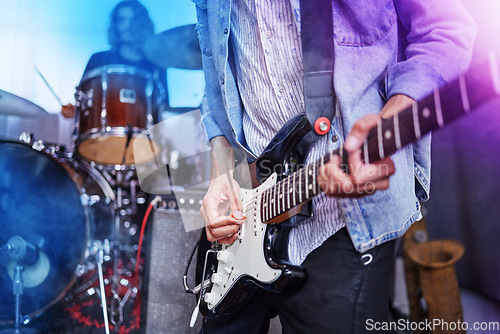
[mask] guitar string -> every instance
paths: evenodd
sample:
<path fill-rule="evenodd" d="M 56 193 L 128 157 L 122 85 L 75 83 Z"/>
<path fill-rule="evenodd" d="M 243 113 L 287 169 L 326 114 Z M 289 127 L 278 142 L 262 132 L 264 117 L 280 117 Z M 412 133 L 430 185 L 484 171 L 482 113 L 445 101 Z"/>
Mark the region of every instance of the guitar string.
<path fill-rule="evenodd" d="M 293 174 L 278 182 L 270 187 L 260 194 L 245 202 L 242 202 L 242 207 L 246 206 L 246 211 L 256 208 L 255 204 L 248 206 L 248 204 L 256 201 L 260 201 L 263 195 L 271 191 L 271 188 L 275 190 L 274 193 L 284 195 L 284 193 L 280 192 L 280 188 L 284 190 L 284 182 L 292 183 L 289 180 Z M 321 165 L 321 158 L 310 164 L 293 173 L 297 175 L 296 178 L 300 175 L 301 180 L 303 175 L 305 180 L 308 176 L 308 172 L 311 167 L 315 169 L 316 178 L 317 177 L 319 166 L 315 166 L 318 164 Z M 402 128 L 408 127 L 411 124 L 413 127 L 413 117 L 403 117 L 406 116 L 412 116 L 410 115 L 403 115 L 399 114 L 399 127 Z M 374 140 L 378 140 L 378 136 L 377 132 L 372 132 L 374 133 L 370 133 L 365 141 L 369 143 Z M 299 185 L 299 182 L 293 182 L 294 189 Z M 279 200 L 278 196 L 273 196 L 272 200 Z M 324 156 L 332 155 L 333 151 L 331 151 Z M 278 215 L 283 213 L 287 211 L 279 212 Z M 394 123 L 390 124 L 394 129 Z M 300 184 L 301 185 L 305 184 L 305 181 Z M 316 189 L 320 186 L 317 184 Z M 314 190 L 313 188 L 313 194 L 316 195 L 318 193 L 314 194 Z M 281 210 L 274 210 L 277 211 L 283 211 Z M 309 192 L 309 189 L 305 190 Z M 294 195 L 297 192 L 293 192 Z M 271 213 L 270 216 L 274 216 Z M 272 217 L 271 219 L 277 216 Z"/>
<path fill-rule="evenodd" d="M 288 180 L 293 174 L 283 180 L 279 181 L 274 185 L 264 191 L 263 194 L 272 190 L 270 189 L 272 188 L 279 191 L 274 191 L 274 193 L 283 193 L 279 190 L 284 188 L 283 184 L 284 182 L 293 183 Z M 304 180 L 307 176 L 308 172 L 312 165 L 321 164 L 320 160 L 316 160 L 315 162 L 302 168 L 294 173 L 300 174 L 301 178 L 304 176 Z M 413 118 L 407 118 L 403 117 L 400 121 L 400 127 L 405 127 L 413 124 Z M 372 140 L 378 139 L 377 133 L 372 133 L 367 137 L 366 141 L 369 142 Z M 255 196 L 254 198 L 242 203 L 242 205 L 246 205 L 251 202 L 255 200 Z M 293 185 L 295 189 L 299 184 L 299 182 L 294 182 Z M 279 200 L 278 196 L 274 196 L 270 199 Z M 317 170 L 320 166 L 313 166 L 316 170 L 316 176 L 317 174 Z M 334 152 L 332 151 L 325 156 L 332 154 Z M 253 209 L 255 207 L 248 207 L 249 209 Z M 300 184 L 305 184 L 305 181 Z"/>
<path fill-rule="evenodd" d="M 248 204 L 257 200 L 265 194 L 269 195 L 271 188 L 275 190 L 277 189 L 279 191 L 280 188 L 284 189 L 284 182 L 289 182 L 289 184 L 292 183 L 287 180 L 293 175 L 293 174 L 278 182 L 272 186 L 265 190 L 260 194 L 245 202 L 242 202 L 242 206 L 248 205 Z M 311 166 L 316 165 L 316 161 L 315 163 L 308 165 L 305 167 L 296 172 L 294 172 L 303 175 L 301 176 L 307 177 L 307 172 Z M 294 188 L 296 189 L 299 184 L 299 182 L 294 182 L 296 183 L 293 183 Z M 247 206 L 247 208 L 251 209 L 255 208 L 255 203 L 254 206 Z M 278 200 L 276 195 L 275 197 L 274 195 L 273 199 Z M 313 167 L 317 169 L 317 166 Z M 275 193 L 277 193 L 276 190 Z M 303 183 L 306 181 L 302 182 Z"/>

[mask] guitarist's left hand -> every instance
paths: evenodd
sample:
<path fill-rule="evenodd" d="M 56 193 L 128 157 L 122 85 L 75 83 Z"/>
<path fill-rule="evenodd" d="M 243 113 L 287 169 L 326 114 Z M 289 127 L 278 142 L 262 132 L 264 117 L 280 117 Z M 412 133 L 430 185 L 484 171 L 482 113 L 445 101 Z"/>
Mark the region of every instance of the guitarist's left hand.
<path fill-rule="evenodd" d="M 413 100 L 405 95 L 395 95 L 390 99 L 382 110 L 379 115 L 373 114 L 369 114 L 356 121 L 346 139 L 344 147 L 348 154 L 348 166 L 349 174 L 346 174 L 340 166 L 340 157 L 336 155 L 327 163 L 320 167 L 319 171 L 319 175 L 317 180 L 321 188 L 328 196 L 345 197 L 360 197 L 371 194 L 378 190 L 388 189 L 390 176 L 394 174 L 395 168 L 393 161 L 388 157 L 372 164 L 365 164 L 361 158 L 361 147 L 370 129 L 377 125 L 383 115 L 384 118 L 390 117 L 411 104 Z"/>

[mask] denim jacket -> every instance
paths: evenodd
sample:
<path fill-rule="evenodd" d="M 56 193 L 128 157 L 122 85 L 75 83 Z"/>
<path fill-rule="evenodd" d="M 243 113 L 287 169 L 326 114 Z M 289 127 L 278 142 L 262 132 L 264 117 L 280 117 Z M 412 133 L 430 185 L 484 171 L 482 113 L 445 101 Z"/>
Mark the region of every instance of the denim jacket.
<path fill-rule="evenodd" d="M 459 0 L 436 1 L 426 0 L 333 0 L 334 51 L 335 55 L 334 86 L 337 99 L 337 108 L 329 136 L 339 136 L 335 143 L 329 141 L 332 149 L 338 148 L 356 120 L 368 113 L 378 113 L 388 98 L 396 94 L 404 94 L 418 100 L 466 70 L 470 61 L 473 41 L 475 36 L 475 25 Z M 340 199 L 340 206 L 346 225 L 354 245 L 358 251 L 363 252 L 384 242 L 401 236 L 413 222 L 421 217 L 419 201 L 428 200 L 430 188 L 430 136 L 426 136 L 418 142 L 404 148 L 392 156 L 397 172 L 391 177 L 389 189 L 358 199 Z M 205 72 L 207 105 L 203 112 L 203 120 L 209 139 L 224 135 L 233 146 L 242 148 L 251 162 L 257 157 L 247 147 L 242 127 L 243 107 L 238 93 L 232 56 L 229 47 L 231 0 L 192 0 L 196 6 L 198 23 L 197 27 Z M 300 12 L 297 0 L 291 0 L 297 24 L 300 30 Z"/>

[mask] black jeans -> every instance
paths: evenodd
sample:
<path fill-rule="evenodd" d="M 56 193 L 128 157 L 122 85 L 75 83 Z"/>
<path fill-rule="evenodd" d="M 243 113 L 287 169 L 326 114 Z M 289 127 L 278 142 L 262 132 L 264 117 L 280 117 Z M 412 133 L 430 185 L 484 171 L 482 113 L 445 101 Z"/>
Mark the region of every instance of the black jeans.
<path fill-rule="evenodd" d="M 389 290 L 394 258 L 395 241 L 390 241 L 361 254 L 356 251 L 345 228 L 343 228 L 308 255 L 303 264 L 308 273 L 308 280 L 302 289 L 294 295 L 274 294 L 259 290 L 238 314 L 227 320 L 206 320 L 201 331 L 203 334 L 222 333 L 268 333 L 270 315 L 274 312 L 278 312 L 284 333 L 365 333 L 370 322 L 388 321 Z"/>

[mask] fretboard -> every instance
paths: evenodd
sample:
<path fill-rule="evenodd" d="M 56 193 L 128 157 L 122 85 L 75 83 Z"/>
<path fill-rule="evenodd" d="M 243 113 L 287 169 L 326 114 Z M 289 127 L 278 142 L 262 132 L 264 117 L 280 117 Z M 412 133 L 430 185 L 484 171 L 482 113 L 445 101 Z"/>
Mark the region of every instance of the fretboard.
<path fill-rule="evenodd" d="M 500 96 L 500 59 L 492 52 L 488 61 L 471 69 L 440 89 L 435 89 L 431 94 L 390 118 L 381 120 L 375 127 L 371 129 L 362 147 L 362 158 L 365 163 L 372 163 L 383 159 L 434 130 L 440 129 L 454 120 L 473 111 L 483 103 Z M 330 160 L 333 155 L 340 155 L 343 167 L 347 165 L 347 153 L 341 148 L 328 154 L 317 161 L 300 169 L 277 183 L 263 192 L 260 199 L 261 215 L 262 222 L 268 222 L 316 196 L 321 192 L 317 179 L 319 167 Z"/>

